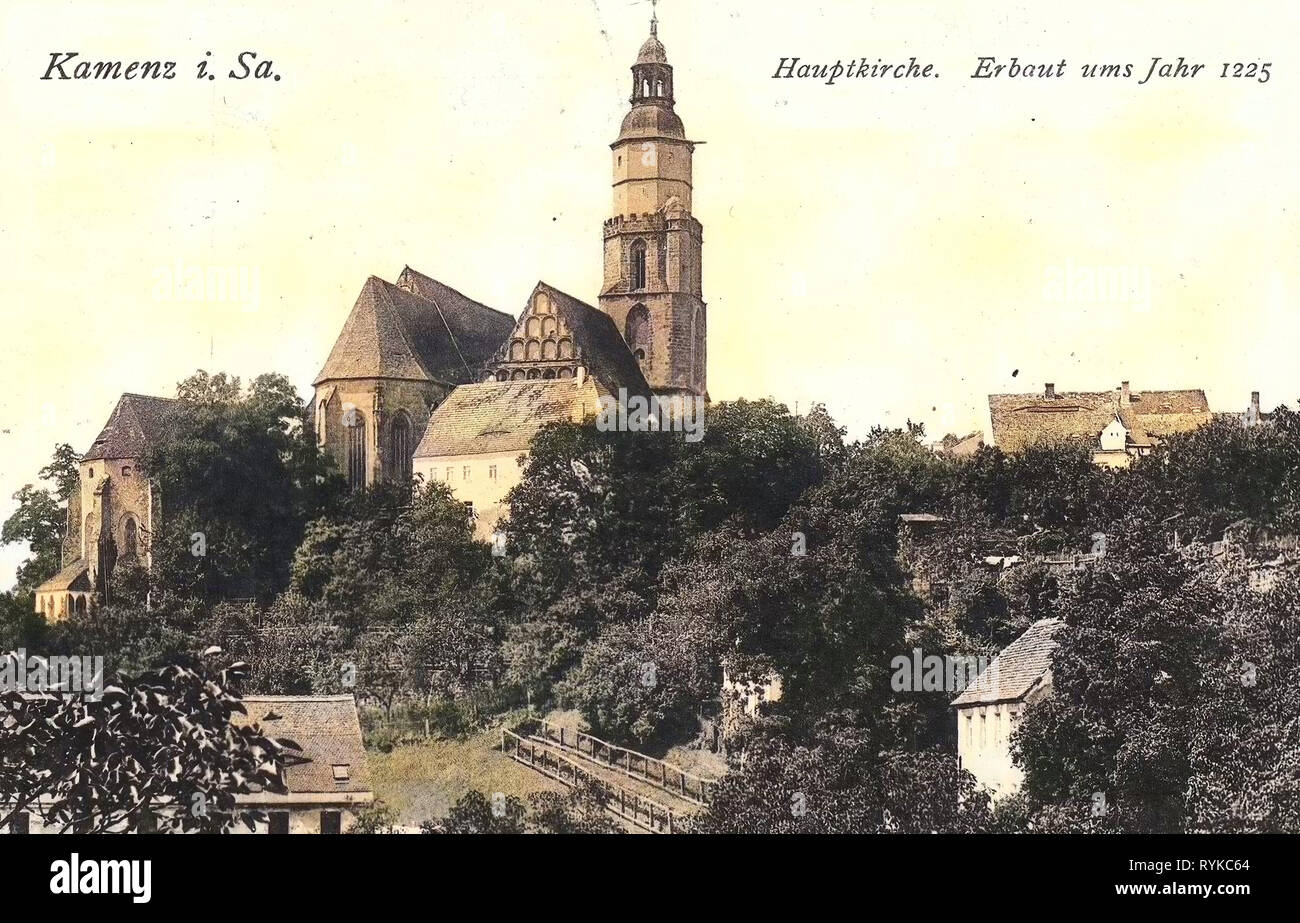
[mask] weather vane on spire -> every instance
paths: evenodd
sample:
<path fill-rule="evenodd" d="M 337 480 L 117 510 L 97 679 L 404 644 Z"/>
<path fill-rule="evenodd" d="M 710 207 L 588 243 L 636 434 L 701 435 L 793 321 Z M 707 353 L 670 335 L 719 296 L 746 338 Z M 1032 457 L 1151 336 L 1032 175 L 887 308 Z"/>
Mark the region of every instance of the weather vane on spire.
<path fill-rule="evenodd" d="M 652 6 L 651 35 L 657 37 L 657 27 L 658 23 L 657 16 L 657 4 L 658 0 L 650 0 Z"/>

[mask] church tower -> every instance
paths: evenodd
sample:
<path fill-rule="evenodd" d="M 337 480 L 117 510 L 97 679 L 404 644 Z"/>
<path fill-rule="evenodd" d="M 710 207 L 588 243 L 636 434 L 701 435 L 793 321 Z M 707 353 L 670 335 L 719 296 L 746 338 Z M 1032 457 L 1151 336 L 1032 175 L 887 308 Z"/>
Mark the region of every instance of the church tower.
<path fill-rule="evenodd" d="M 674 111 L 673 70 L 657 34 L 657 17 L 632 69 L 634 80 L 631 107 L 613 144 L 613 216 L 604 223 L 604 278 L 598 306 L 612 318 L 639 362 L 646 379 L 656 393 L 706 395 L 706 308 L 702 298 L 701 270 L 702 226 L 692 215 L 692 159 L 695 143 L 687 139 L 681 118 Z"/>

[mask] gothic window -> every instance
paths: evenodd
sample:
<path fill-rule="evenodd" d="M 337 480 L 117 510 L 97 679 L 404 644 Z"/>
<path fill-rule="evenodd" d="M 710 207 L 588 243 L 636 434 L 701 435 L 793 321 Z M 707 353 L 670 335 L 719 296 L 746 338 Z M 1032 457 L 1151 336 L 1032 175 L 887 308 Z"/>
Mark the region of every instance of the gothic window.
<path fill-rule="evenodd" d="M 546 340 L 542 345 L 542 355 L 544 359 L 551 360 L 557 358 L 557 343 L 553 340 Z"/>
<path fill-rule="evenodd" d="M 350 487 L 355 490 L 366 487 L 367 459 L 366 428 L 364 415 L 359 411 L 354 410 L 345 416 L 345 423 L 347 427 L 347 474 Z"/>
<path fill-rule="evenodd" d="M 76 600 L 75 607 L 77 613 L 81 614 L 85 614 L 86 610 L 86 597 L 83 595 L 79 595 Z"/>
<path fill-rule="evenodd" d="M 542 323 L 542 332 L 543 336 L 554 337 L 558 331 L 558 323 L 554 317 L 546 317 Z"/>
<path fill-rule="evenodd" d="M 647 281 L 646 250 L 646 244 L 644 240 L 637 240 L 631 245 L 631 290 L 645 290 Z"/>
<path fill-rule="evenodd" d="M 625 327 L 625 338 L 629 347 L 639 360 L 644 360 L 650 355 L 650 343 L 651 337 L 649 312 L 644 304 L 636 304 L 627 316 Z"/>
<path fill-rule="evenodd" d="M 554 379 L 556 376 L 556 371 L 553 369 L 549 369 L 544 372 L 543 377 L 545 379 Z"/>
<path fill-rule="evenodd" d="M 666 287 L 668 282 L 667 263 L 667 253 L 668 249 L 667 238 L 657 241 L 657 260 L 658 280 L 660 284 Z"/>
<path fill-rule="evenodd" d="M 532 317 L 527 320 L 526 325 L 526 332 L 529 337 L 537 338 L 540 333 L 540 319 L 536 317 Z"/>
<path fill-rule="evenodd" d="M 326 421 L 327 407 L 325 401 L 321 401 L 318 406 L 316 420 L 318 445 L 324 445 L 326 441 Z"/>
<path fill-rule="evenodd" d="M 412 475 L 412 459 L 413 449 L 411 435 L 411 423 L 405 413 L 400 413 L 394 418 L 390 431 L 390 444 L 391 470 L 394 477 L 399 480 L 409 480 Z"/>
<path fill-rule="evenodd" d="M 568 338 L 559 340 L 558 347 L 558 354 L 559 358 L 564 359 L 572 358 L 573 352 L 572 341 Z"/>
<path fill-rule="evenodd" d="M 536 360 L 541 358 L 541 346 L 539 341 L 535 340 L 528 340 L 526 354 L 528 360 Z"/>
<path fill-rule="evenodd" d="M 511 345 L 510 359 L 513 361 L 523 360 L 525 355 L 525 347 L 522 340 L 514 340 Z"/>
<path fill-rule="evenodd" d="M 137 526 L 134 518 L 128 517 L 125 522 L 124 527 L 124 556 L 129 557 L 134 557 L 137 552 L 138 539 L 137 530 Z"/>

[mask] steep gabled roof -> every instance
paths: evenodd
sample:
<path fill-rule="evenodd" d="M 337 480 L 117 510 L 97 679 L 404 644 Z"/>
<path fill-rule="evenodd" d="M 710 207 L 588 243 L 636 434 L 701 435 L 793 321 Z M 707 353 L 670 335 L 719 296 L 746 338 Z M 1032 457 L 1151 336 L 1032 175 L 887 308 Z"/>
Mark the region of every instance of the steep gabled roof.
<path fill-rule="evenodd" d="M 367 279 L 314 385 L 331 380 L 381 378 L 457 383 L 476 380 L 483 365 L 513 326 L 512 318 L 470 299 L 448 286 L 406 267 L 395 285 L 373 276 Z"/>
<path fill-rule="evenodd" d="M 567 326 L 575 343 L 576 355 L 587 369 L 587 373 L 613 394 L 623 387 L 631 394 L 649 395 L 651 391 L 636 358 L 631 352 L 613 320 L 608 314 L 540 280 L 532 293 L 544 292 L 555 306 L 557 312 Z M 518 324 L 524 323 L 522 314 Z"/>
<path fill-rule="evenodd" d="M 1056 646 L 1054 635 L 1064 624 L 1061 619 L 1050 618 L 1036 621 L 1018 638 L 1002 651 L 977 679 L 952 702 L 952 706 L 964 706 L 1021 700 L 1051 669 L 1051 658 Z"/>
<path fill-rule="evenodd" d="M 170 431 L 177 405 L 176 400 L 144 395 L 127 393 L 122 395 L 104 427 L 81 460 L 141 458 Z"/>
<path fill-rule="evenodd" d="M 1013 394 L 990 394 L 989 403 L 994 443 L 1005 452 L 1017 452 L 1037 443 L 1053 443 L 1079 439 L 1095 442 L 1100 433 L 1118 414 L 1137 445 L 1152 445 L 1152 440 L 1192 429 L 1209 422 L 1211 417 L 1204 390 L 1196 389 L 1134 392 L 1125 405 L 1120 391 Z"/>
<path fill-rule="evenodd" d="M 246 696 L 243 700 L 247 715 L 232 715 L 232 722 L 238 726 L 258 724 L 266 735 L 275 738 L 288 738 L 301 746 L 301 752 L 288 761 L 285 780 L 291 794 L 348 792 L 372 792 L 355 699 L 350 695 L 338 696 Z M 347 767 L 347 781 L 337 781 L 333 769 L 335 765 Z"/>
<path fill-rule="evenodd" d="M 432 413 L 424 435 L 414 453 L 415 458 L 444 457 L 526 451 L 532 439 L 545 425 L 555 422 L 580 422 L 586 415 L 598 413 L 598 400 L 603 390 L 589 377 L 580 385 L 576 379 L 561 379 L 490 382 L 460 386 Z"/>

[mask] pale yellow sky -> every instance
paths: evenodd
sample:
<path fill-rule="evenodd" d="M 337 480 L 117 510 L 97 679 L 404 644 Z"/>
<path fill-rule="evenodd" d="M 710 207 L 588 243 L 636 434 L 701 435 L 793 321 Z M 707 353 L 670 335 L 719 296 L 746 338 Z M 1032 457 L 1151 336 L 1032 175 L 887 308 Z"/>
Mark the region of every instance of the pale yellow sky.
<path fill-rule="evenodd" d="M 676 71 L 677 104 L 691 137 L 707 141 L 695 158 L 695 213 L 705 226 L 704 288 L 709 307 L 710 390 L 715 400 L 770 395 L 802 408 L 819 399 L 858 436 L 872 424 L 923 420 L 932 434 L 986 428 L 989 391 L 1115 387 L 1205 387 L 1215 409 L 1241 409 L 1254 389 L 1270 407 L 1300 397 L 1295 363 L 1300 141 L 1296 102 L 1300 5 L 1284 2 L 921 3 L 910 0 L 787 2 L 663 0 L 660 33 Z M 308 389 L 367 274 L 393 278 L 408 263 L 497 308 L 516 314 L 539 277 L 593 303 L 601 275 L 600 226 L 610 207 L 608 146 L 626 109 L 632 60 L 647 31 L 649 3 L 609 0 L 383 2 L 110 0 L 2 0 L 0 40 L 0 261 L 7 353 L 0 379 L 0 514 L 61 439 L 85 450 L 122 391 L 167 394 L 198 366 L 246 376 L 277 369 Z M 779 59 L 907 58 L 935 64 L 938 80 L 774 81 Z M 52 51 L 79 51 L 84 59 L 176 60 L 174 81 L 41 81 Z M 1069 66 L 1063 79 L 971 80 L 978 55 Z M 243 50 L 271 59 L 282 80 L 195 80 L 195 65 L 209 50 L 223 75 Z M 248 296 L 171 285 L 190 268 L 233 271 Z M 1198 79 L 1138 81 L 1155 55 L 1208 64 Z M 1270 82 L 1218 78 L 1223 61 L 1272 61 Z M 1081 79 L 1083 63 L 1131 63 L 1140 74 L 1129 80 Z M 1 584 L 20 554 L 0 551 Z M 1086 283 L 1119 280 L 1099 297 Z"/>

